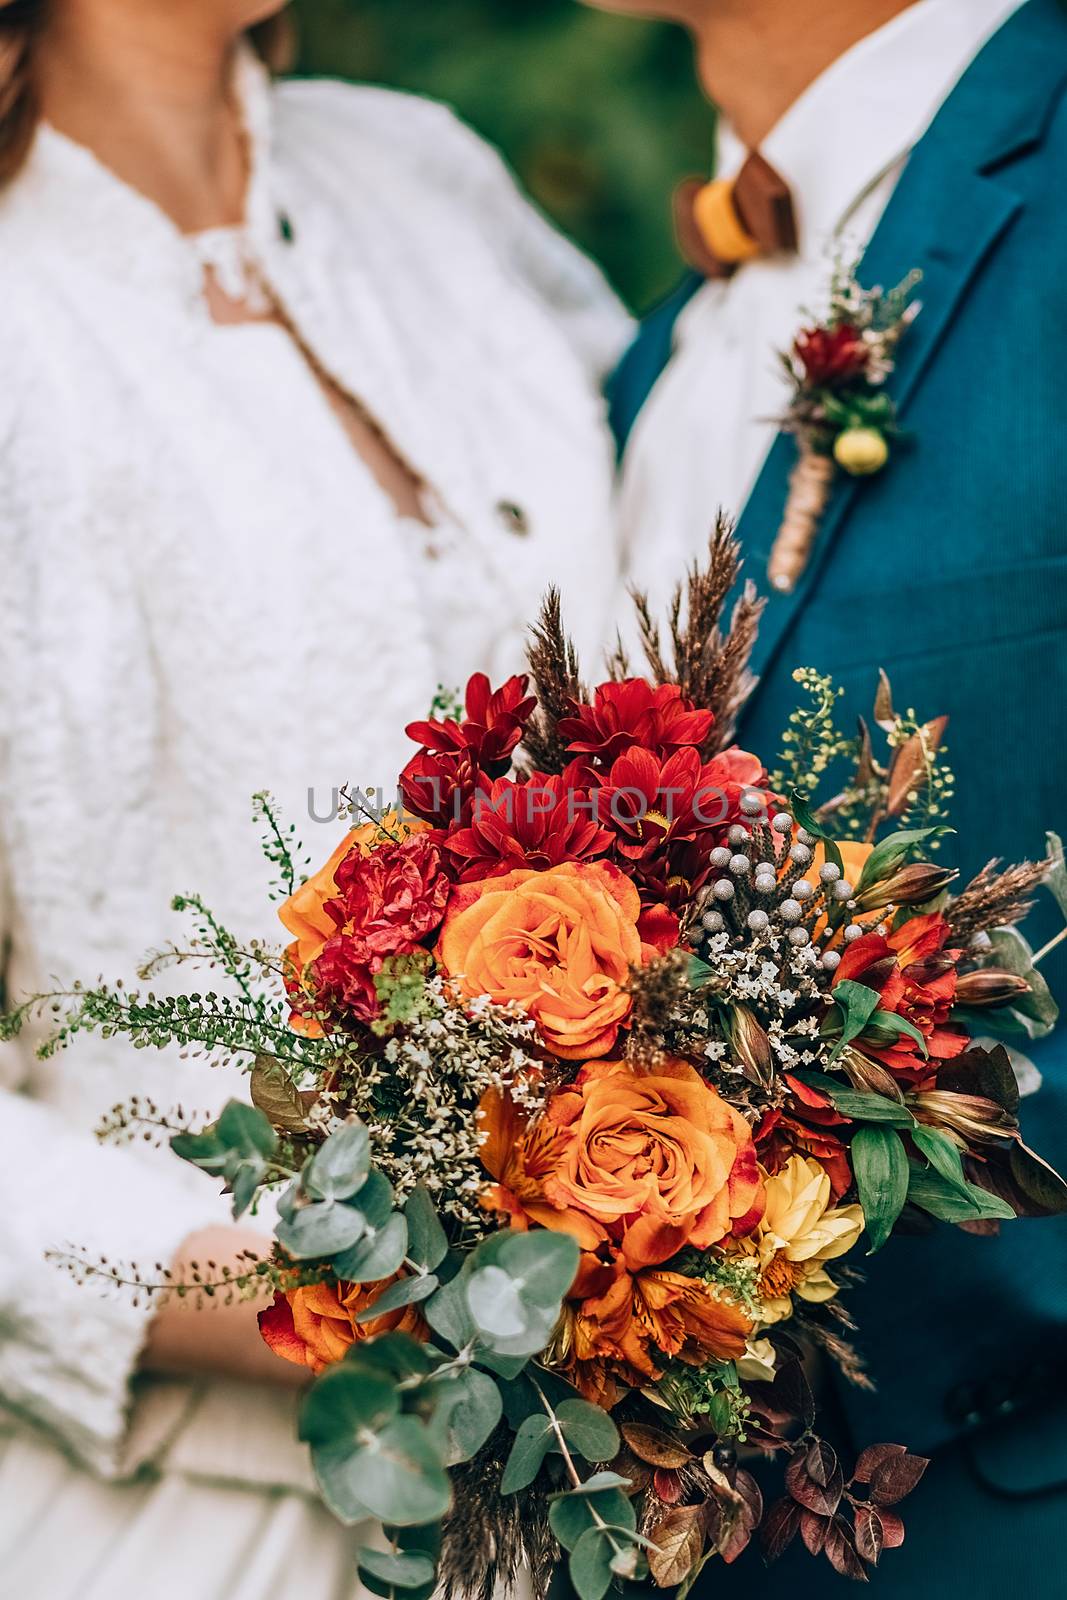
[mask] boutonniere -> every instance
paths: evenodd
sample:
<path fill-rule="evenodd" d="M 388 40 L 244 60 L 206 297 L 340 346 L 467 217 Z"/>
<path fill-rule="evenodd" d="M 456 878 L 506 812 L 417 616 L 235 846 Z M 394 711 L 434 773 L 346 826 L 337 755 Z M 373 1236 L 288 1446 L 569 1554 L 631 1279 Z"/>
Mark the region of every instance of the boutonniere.
<path fill-rule="evenodd" d="M 894 367 L 896 347 L 921 307 L 911 298 L 921 274 L 914 272 L 892 290 L 860 288 L 853 269 L 836 268 L 832 279 L 826 319 L 805 324 L 781 359 L 793 390 L 790 405 L 778 423 L 798 439 L 798 459 L 791 475 L 785 512 L 769 558 L 768 575 L 773 588 L 789 592 L 805 570 L 837 471 L 860 477 L 881 471 L 889 460 L 891 443 L 898 435 L 895 403 L 884 387 Z"/>

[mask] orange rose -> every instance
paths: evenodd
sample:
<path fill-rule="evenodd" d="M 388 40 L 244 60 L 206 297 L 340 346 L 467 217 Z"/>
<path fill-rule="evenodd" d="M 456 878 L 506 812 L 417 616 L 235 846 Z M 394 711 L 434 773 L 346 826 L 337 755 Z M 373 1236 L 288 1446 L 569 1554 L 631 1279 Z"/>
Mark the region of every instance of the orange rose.
<path fill-rule="evenodd" d="M 378 1283 L 364 1285 L 342 1284 L 318 1284 L 275 1295 L 273 1305 L 259 1314 L 260 1334 L 275 1354 L 293 1363 L 308 1367 L 315 1375 L 342 1358 L 354 1343 L 387 1331 L 402 1331 L 420 1339 L 426 1335 L 426 1325 L 414 1307 L 404 1307 L 362 1324 L 355 1320 L 388 1284 L 395 1282 L 398 1275 Z"/>
<path fill-rule="evenodd" d="M 461 993 L 468 997 L 487 995 L 499 1003 L 516 1002 L 534 1018 L 545 1045 L 558 1057 L 584 1060 L 608 1054 L 631 1010 L 631 999 L 624 985 L 631 968 L 652 959 L 657 952 L 643 943 L 638 929 L 641 907 L 637 889 L 623 873 L 608 863 L 565 863 L 544 871 L 523 869 L 458 887 L 454 893 L 443 926 L 437 955 L 445 971 L 457 979 Z"/>

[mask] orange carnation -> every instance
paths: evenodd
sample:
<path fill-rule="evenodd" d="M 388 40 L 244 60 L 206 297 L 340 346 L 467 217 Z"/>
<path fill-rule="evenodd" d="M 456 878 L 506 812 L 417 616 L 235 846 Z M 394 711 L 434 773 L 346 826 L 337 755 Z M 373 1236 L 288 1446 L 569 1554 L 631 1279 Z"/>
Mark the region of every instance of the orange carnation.
<path fill-rule="evenodd" d="M 486 994 L 498 1003 L 516 1002 L 534 1018 L 545 1045 L 559 1058 L 586 1060 L 608 1054 L 632 1008 L 625 984 L 630 969 L 653 958 L 656 949 L 643 943 L 638 927 L 642 907 L 636 887 L 619 869 L 607 863 L 567 863 L 542 871 L 521 869 L 458 887 L 451 899 L 438 948 L 439 960 L 467 998 Z"/>
<path fill-rule="evenodd" d="M 298 1288 L 285 1294 L 276 1294 L 272 1306 L 259 1313 L 260 1334 L 273 1352 L 285 1360 L 308 1367 L 315 1375 L 342 1358 L 355 1342 L 389 1331 L 403 1331 L 421 1339 L 426 1333 L 425 1324 L 414 1306 L 403 1307 L 361 1324 L 356 1319 L 397 1276 L 378 1283 L 364 1285 L 323 1283 Z"/>

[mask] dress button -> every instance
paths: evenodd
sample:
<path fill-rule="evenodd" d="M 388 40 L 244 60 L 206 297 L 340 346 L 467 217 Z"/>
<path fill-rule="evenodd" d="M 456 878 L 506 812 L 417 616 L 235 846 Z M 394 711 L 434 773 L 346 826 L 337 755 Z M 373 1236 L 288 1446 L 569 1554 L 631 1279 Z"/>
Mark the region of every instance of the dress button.
<path fill-rule="evenodd" d="M 495 514 L 509 532 L 518 537 L 526 537 L 530 531 L 529 519 L 523 508 L 513 502 L 502 500 L 495 506 Z"/>

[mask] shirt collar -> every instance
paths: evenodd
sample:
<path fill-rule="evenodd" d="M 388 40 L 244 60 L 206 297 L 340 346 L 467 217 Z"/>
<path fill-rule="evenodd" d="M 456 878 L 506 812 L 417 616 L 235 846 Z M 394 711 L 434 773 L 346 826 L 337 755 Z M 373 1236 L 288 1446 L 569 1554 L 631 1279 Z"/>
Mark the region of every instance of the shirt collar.
<path fill-rule="evenodd" d="M 16 220 L 21 239 L 38 238 L 44 246 L 103 270 L 117 282 L 164 288 L 168 285 L 196 300 L 202 296 L 203 268 L 192 242 L 156 203 L 122 180 L 87 148 L 45 122 L 38 130 L 25 167 L 0 201 L 0 216 Z M 251 49 L 242 45 L 234 64 L 234 91 L 248 148 L 249 176 L 242 230 L 251 251 L 264 254 L 276 237 L 279 223 L 271 167 L 271 95 L 269 75 Z"/>
<path fill-rule="evenodd" d="M 929 126 L 943 102 L 983 45 L 1025 0 L 914 0 L 913 4 L 834 61 L 791 106 L 759 146 L 762 154 L 790 185 L 797 219 L 800 253 L 807 258 L 822 257 L 829 241 L 847 225 L 850 215 L 872 188 L 907 156 Z M 727 178 L 736 174 L 748 152 L 725 121 L 719 129 L 718 172 Z"/>

